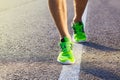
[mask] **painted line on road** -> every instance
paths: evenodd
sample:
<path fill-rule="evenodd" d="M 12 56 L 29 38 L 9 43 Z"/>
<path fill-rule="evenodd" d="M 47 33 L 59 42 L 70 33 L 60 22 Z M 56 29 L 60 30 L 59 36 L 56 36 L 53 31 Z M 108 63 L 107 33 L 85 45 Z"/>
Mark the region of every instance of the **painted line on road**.
<path fill-rule="evenodd" d="M 81 59 L 83 51 L 83 45 L 81 44 L 74 44 L 73 50 L 75 57 L 76 61 L 75 64 L 71 65 L 63 65 L 62 68 L 61 73 L 58 80 L 79 80 L 80 69 Z M 85 26 L 87 15 L 87 13 L 88 3 L 82 18 L 84 25 Z"/>
<path fill-rule="evenodd" d="M 63 65 L 62 70 L 60 76 L 58 80 L 79 80 L 80 66 L 82 53 L 83 45 L 79 44 L 74 44 L 74 45 L 73 49 L 76 61 L 74 65 Z"/>

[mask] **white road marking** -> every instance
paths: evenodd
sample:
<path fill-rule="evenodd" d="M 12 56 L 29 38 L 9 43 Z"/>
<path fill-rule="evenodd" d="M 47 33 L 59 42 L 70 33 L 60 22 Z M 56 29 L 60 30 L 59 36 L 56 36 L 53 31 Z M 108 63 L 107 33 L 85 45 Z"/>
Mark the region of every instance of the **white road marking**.
<path fill-rule="evenodd" d="M 74 45 L 73 49 L 76 60 L 75 64 L 73 65 L 63 65 L 62 70 L 60 76 L 58 80 L 78 80 L 79 79 L 80 65 L 81 61 L 82 49 L 83 46 L 80 44 L 74 44 Z"/>
<path fill-rule="evenodd" d="M 79 74 L 80 74 L 80 64 L 81 64 L 81 57 L 82 57 L 82 53 L 83 53 L 83 45 L 82 44 L 74 44 L 73 51 L 74 53 L 76 61 L 75 64 L 72 65 L 64 65 L 62 66 L 62 70 L 58 80 L 79 80 Z M 87 17 L 87 6 L 82 18 L 83 22 L 85 26 L 85 23 L 86 23 L 86 17 Z M 88 5 L 87 5 L 88 6 Z"/>

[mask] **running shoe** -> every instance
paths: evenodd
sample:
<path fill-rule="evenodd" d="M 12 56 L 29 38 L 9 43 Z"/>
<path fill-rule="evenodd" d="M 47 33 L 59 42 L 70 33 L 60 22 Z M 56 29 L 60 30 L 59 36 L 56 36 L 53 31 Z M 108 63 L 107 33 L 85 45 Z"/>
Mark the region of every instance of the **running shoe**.
<path fill-rule="evenodd" d="M 75 22 L 77 23 L 73 23 L 72 27 L 74 31 L 73 37 L 75 42 L 85 42 L 87 38 L 84 30 L 84 24 L 81 22 Z"/>
<path fill-rule="evenodd" d="M 61 51 L 57 59 L 57 61 L 61 63 L 62 64 L 72 64 L 76 61 L 75 60 L 72 49 L 73 45 L 73 44 L 67 37 L 63 37 L 65 38 L 61 39 L 61 42 L 59 44 L 61 48 Z"/>

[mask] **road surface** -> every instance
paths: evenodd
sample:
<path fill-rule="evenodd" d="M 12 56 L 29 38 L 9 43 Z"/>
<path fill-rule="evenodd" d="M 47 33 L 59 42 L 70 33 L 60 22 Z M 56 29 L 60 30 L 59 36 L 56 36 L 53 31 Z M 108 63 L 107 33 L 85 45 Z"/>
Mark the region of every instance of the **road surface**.
<path fill-rule="evenodd" d="M 56 59 L 60 50 L 58 45 L 59 39 L 59 35 L 56 28 L 51 16 L 50 16 L 47 3 L 47 0 L 19 0 L 21 1 L 15 0 L 3 0 L 5 1 L 0 0 L 0 80 L 58 80 L 60 77 L 61 71 L 63 68 L 62 64 L 57 63 Z M 108 0 L 110 1 L 102 0 L 97 1 L 95 0 L 89 0 L 88 11 L 87 20 L 85 30 L 88 36 L 88 41 L 84 43 L 77 43 L 77 47 L 82 45 L 82 51 L 81 64 L 81 68 L 77 68 L 81 71 L 77 74 L 79 80 L 120 80 L 120 26 L 120 15 L 119 17 L 120 11 L 120 7 L 119 9 L 120 1 L 118 0 Z M 73 16 L 73 9 L 72 0 L 67 0 L 68 6 L 68 24 L 70 27 Z M 70 28 L 69 26 L 70 32 L 72 34 L 71 26 Z M 76 49 L 79 50 L 79 47 Z"/>

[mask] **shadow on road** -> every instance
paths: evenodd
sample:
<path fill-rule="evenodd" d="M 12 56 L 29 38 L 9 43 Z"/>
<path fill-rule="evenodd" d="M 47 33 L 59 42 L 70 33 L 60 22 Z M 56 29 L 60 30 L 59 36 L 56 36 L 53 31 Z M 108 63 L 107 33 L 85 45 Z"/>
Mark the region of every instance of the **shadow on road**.
<path fill-rule="evenodd" d="M 97 77 L 103 80 L 120 80 L 120 76 L 119 76 L 113 72 L 108 70 L 106 70 L 102 68 L 91 66 L 93 67 L 86 68 L 81 70 L 84 72 L 86 73 L 84 74 L 92 74 L 92 75 Z"/>
<path fill-rule="evenodd" d="M 120 51 L 120 49 L 117 49 L 109 47 L 102 45 L 91 42 L 82 42 L 78 43 L 81 44 L 85 46 L 91 47 L 99 50 L 106 51 Z"/>

